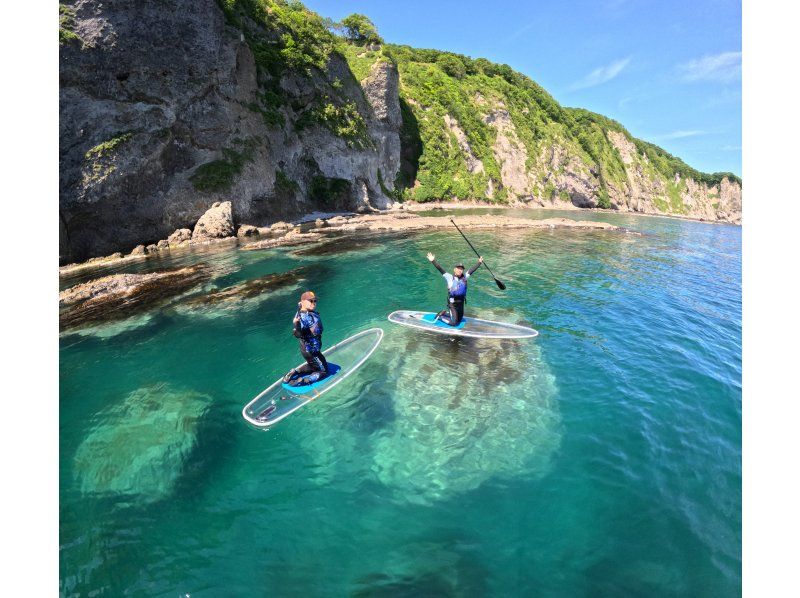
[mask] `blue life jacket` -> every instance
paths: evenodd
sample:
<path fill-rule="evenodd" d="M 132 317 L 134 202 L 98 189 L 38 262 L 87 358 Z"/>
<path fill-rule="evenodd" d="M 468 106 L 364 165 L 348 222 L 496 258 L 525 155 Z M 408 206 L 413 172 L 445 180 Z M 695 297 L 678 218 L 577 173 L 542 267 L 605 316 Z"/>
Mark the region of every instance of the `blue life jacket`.
<path fill-rule="evenodd" d="M 452 285 L 448 289 L 448 296 L 451 298 L 464 298 L 467 293 L 467 280 L 465 276 L 458 278 L 454 276 Z"/>

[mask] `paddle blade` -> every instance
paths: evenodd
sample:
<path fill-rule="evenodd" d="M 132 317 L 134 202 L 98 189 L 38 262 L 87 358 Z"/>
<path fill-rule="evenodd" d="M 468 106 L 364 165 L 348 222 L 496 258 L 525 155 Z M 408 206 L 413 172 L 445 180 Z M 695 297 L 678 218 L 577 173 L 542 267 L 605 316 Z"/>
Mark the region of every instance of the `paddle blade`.
<path fill-rule="evenodd" d="M 506 290 L 506 285 L 501 281 L 495 278 L 495 281 L 497 285 L 500 290 Z"/>

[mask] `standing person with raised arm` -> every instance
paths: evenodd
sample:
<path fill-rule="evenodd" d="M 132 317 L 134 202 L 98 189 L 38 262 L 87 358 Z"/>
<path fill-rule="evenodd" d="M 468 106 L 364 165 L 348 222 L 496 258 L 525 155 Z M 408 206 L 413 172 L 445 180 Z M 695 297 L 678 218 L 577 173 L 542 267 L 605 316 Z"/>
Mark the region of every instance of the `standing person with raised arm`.
<path fill-rule="evenodd" d="M 472 268 L 465 272 L 463 263 L 459 263 L 455 265 L 452 275 L 445 271 L 435 260 L 435 255 L 429 252 L 426 257 L 442 275 L 445 279 L 448 291 L 447 309 L 441 311 L 437 316 L 441 321 L 451 326 L 458 326 L 461 322 L 464 316 L 464 305 L 466 301 L 467 287 L 467 279 L 483 264 L 483 259 L 480 255 L 477 263 Z"/>

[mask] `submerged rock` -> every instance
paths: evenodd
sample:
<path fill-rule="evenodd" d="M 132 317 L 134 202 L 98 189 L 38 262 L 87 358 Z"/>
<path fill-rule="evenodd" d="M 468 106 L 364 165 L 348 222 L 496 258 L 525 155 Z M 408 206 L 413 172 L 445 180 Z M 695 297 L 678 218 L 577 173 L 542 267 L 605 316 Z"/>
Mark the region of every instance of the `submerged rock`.
<path fill-rule="evenodd" d="M 374 471 L 381 482 L 396 489 L 398 497 L 409 502 L 425 503 L 474 489 L 494 477 L 540 476 L 549 471 L 551 457 L 559 445 L 561 436 L 555 379 L 544 361 L 537 345 L 528 341 L 496 341 L 460 339 L 427 335 L 426 342 L 415 343 L 418 332 L 399 331 L 391 337 L 382 352 L 390 357 L 388 368 L 397 375 L 388 393 L 393 398 L 395 415 L 390 426 L 378 433 L 374 449 Z"/>
<path fill-rule="evenodd" d="M 100 339 L 108 339 L 149 326 L 155 321 L 155 314 L 151 312 L 138 314 L 119 321 L 102 323 L 97 325 L 82 326 L 77 328 L 67 330 L 60 333 L 61 337 L 72 335 L 77 335 L 83 337 L 92 337 Z"/>
<path fill-rule="evenodd" d="M 311 232 L 307 233 L 301 233 L 293 230 L 281 237 L 267 239 L 247 244 L 239 248 L 242 250 L 254 250 L 269 249 L 277 247 L 286 246 L 300 245 L 319 240 L 322 236 L 318 233 Z"/>
<path fill-rule="evenodd" d="M 245 307 L 255 305 L 261 300 L 276 292 L 296 288 L 301 282 L 305 281 L 309 268 L 301 267 L 286 272 L 270 274 L 259 278 L 253 279 L 202 295 L 190 297 L 178 305 L 177 309 L 181 311 L 201 311 L 212 310 L 216 312 L 223 312 L 234 313 Z"/>
<path fill-rule="evenodd" d="M 123 318 L 163 302 L 170 298 L 187 290 L 210 277 L 208 269 L 205 265 L 196 265 L 172 270 L 141 274 L 115 274 L 76 285 L 59 293 L 59 304 L 61 308 L 59 315 L 60 326 L 62 330 L 82 325 Z"/>
<path fill-rule="evenodd" d="M 556 382 L 536 341 L 460 339 L 398 327 L 388 332 L 380 348 L 359 374 L 342 383 L 338 399 L 331 397 L 317 406 L 325 415 L 309 421 L 318 423 L 305 446 L 315 463 L 315 482 L 352 492 L 353 480 L 371 479 L 389 487 L 396 502 L 426 505 L 467 493 L 492 480 L 516 478 L 536 479 L 550 472 L 553 456 L 560 445 L 562 433 Z M 514 322 L 514 318 L 503 318 L 489 310 L 481 310 L 481 317 Z M 368 455 L 370 464 L 365 466 L 364 455 Z"/>
<path fill-rule="evenodd" d="M 484 564 L 472 554 L 458 546 L 458 542 L 444 540 L 441 534 L 432 533 L 420 540 L 411 535 L 401 543 L 393 544 L 387 549 L 383 547 L 378 553 L 383 557 L 379 571 L 365 574 L 355 578 L 351 597 L 403 597 L 436 596 L 442 598 L 452 596 L 488 596 L 488 572 Z M 459 537 L 463 537 L 463 532 L 459 530 Z M 421 560 L 418 555 L 426 555 Z"/>
<path fill-rule="evenodd" d="M 88 494 L 109 494 L 134 496 L 147 503 L 162 499 L 169 495 L 182 472 L 185 461 L 197 444 L 198 428 L 211 401 L 210 397 L 188 390 L 175 390 L 165 384 L 135 390 L 120 404 L 111 407 L 97 416 L 102 422 L 94 427 L 78 448 L 74 460 L 74 472 L 82 492 Z"/>
<path fill-rule="evenodd" d="M 334 255 L 347 252 L 370 249 L 382 246 L 385 240 L 372 237 L 359 237 L 347 236 L 339 238 L 306 248 L 294 251 L 293 254 L 299 257 L 316 257 Z"/>

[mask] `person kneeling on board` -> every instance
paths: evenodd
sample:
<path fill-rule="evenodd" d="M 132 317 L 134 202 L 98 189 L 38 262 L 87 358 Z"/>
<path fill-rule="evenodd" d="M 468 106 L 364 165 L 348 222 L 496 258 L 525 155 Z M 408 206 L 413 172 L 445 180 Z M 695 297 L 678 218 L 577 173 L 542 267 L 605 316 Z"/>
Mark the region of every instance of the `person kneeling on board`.
<path fill-rule="evenodd" d="M 467 280 L 480 266 L 483 262 L 483 258 L 479 257 L 478 261 L 472 268 L 465 272 L 463 263 L 459 263 L 454 266 L 453 274 L 446 272 L 435 260 L 435 255 L 429 252 L 426 257 L 442 275 L 445 279 L 448 290 L 448 299 L 447 308 L 438 313 L 436 318 L 449 325 L 454 326 L 458 326 L 462 321 L 464 314 L 464 305 L 466 301 L 467 287 Z"/>
<path fill-rule="evenodd" d="M 283 377 L 283 382 L 291 386 L 309 385 L 320 380 L 328 375 L 327 361 L 321 351 L 323 326 L 320 315 L 316 310 L 317 297 L 311 290 L 302 294 L 298 306 L 298 310 L 293 320 L 293 335 L 299 339 L 301 353 L 306 363 L 296 369 L 291 370 Z"/>

